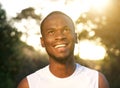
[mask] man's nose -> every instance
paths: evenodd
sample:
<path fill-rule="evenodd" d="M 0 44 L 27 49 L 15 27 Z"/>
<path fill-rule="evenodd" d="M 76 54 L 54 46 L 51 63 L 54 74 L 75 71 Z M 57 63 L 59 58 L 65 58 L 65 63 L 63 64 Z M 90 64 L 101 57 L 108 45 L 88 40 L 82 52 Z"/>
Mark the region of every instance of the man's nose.
<path fill-rule="evenodd" d="M 55 34 L 55 38 L 58 40 L 65 39 L 66 37 L 63 31 L 59 31 Z"/>

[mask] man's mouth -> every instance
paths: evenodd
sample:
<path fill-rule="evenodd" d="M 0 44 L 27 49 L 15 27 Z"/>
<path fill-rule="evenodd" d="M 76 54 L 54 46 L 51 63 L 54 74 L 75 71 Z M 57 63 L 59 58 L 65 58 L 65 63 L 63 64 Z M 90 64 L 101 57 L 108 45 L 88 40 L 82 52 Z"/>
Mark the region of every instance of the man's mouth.
<path fill-rule="evenodd" d="M 61 45 L 56 45 L 55 48 L 61 48 L 66 46 L 66 44 L 59 44 Z"/>

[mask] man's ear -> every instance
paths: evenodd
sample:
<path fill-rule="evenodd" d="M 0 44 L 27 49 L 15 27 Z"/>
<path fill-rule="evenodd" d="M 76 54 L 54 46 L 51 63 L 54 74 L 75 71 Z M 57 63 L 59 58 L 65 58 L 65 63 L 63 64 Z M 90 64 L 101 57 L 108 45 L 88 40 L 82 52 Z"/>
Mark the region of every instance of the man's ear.
<path fill-rule="evenodd" d="M 40 39 L 42 47 L 45 47 L 44 41 L 43 37 L 40 37 Z"/>

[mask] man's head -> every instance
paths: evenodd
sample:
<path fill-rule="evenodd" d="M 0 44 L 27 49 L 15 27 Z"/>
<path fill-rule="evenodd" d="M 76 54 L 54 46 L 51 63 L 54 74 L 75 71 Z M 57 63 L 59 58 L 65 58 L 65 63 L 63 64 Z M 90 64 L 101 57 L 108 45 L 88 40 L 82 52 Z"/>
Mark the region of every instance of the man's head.
<path fill-rule="evenodd" d="M 45 22 L 48 17 L 49 19 L 49 16 L 54 15 L 64 15 L 65 16 L 70 20 L 71 24 L 74 28 L 73 27 L 74 30 L 72 31 L 76 31 L 75 30 L 74 24 L 72 20 L 69 16 L 62 12 L 58 11 L 54 11 L 52 12 L 45 17 L 41 23 L 40 29 L 42 36 L 43 34 L 42 33 L 43 25 L 44 27 L 44 22 Z"/>
<path fill-rule="evenodd" d="M 71 58 L 69 57 L 73 56 L 74 48 L 75 43 L 77 39 L 76 38 L 75 29 L 74 24 L 70 17 L 63 13 L 58 11 L 56 11 L 51 13 L 42 21 L 41 26 L 41 35 L 42 33 L 41 42 L 42 46 L 45 47 L 46 50 L 50 58 L 54 59 L 59 60 L 67 58 Z"/>

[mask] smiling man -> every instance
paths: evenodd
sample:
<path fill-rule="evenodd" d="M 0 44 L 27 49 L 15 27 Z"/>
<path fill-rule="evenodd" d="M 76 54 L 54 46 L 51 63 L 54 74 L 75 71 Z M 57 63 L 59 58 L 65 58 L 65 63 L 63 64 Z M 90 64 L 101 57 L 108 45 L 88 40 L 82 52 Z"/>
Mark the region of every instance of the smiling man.
<path fill-rule="evenodd" d="M 108 82 L 107 81 L 103 74 L 96 71 L 83 66 L 77 63 L 75 63 L 74 54 L 74 50 L 75 44 L 77 40 L 74 24 L 70 17 L 63 13 L 58 11 L 55 11 L 51 13 L 42 21 L 41 26 L 41 35 L 42 33 L 41 42 L 42 46 L 45 47 L 46 50 L 49 56 L 49 65 L 29 75 L 21 81 L 19 85 L 18 84 L 18 88 L 109 88 Z"/>

